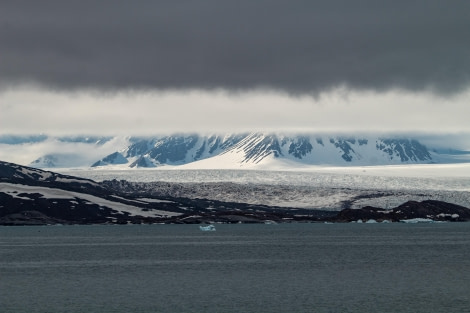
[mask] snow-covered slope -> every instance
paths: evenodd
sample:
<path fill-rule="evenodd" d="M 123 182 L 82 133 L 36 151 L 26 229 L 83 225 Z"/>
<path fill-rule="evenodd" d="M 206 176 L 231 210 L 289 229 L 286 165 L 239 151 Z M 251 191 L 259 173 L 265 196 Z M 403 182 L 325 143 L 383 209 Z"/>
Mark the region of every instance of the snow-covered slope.
<path fill-rule="evenodd" d="M 116 165 L 120 164 L 129 167 L 153 167 L 165 165 L 177 165 L 189 168 L 264 168 L 271 166 L 275 167 L 281 164 L 286 166 L 293 165 L 378 165 L 439 162 L 429 150 L 417 140 L 410 138 L 349 137 L 331 136 L 299 135 L 290 136 L 277 134 L 252 133 L 248 134 L 215 135 L 209 136 L 191 135 L 171 136 L 137 140 L 126 148 L 116 152 L 96 162 L 93 166 Z"/>

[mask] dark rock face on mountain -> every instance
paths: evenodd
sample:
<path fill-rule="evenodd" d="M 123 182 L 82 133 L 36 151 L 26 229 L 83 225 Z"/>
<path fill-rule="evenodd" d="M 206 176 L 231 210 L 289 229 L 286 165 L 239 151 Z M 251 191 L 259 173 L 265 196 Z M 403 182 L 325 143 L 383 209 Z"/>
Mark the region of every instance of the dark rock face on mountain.
<path fill-rule="evenodd" d="M 282 155 L 281 146 L 277 137 L 273 135 L 269 135 L 260 137 L 255 134 L 249 137 L 247 141 L 244 145 L 243 148 L 245 156 L 243 162 L 248 163 L 254 163 L 256 164 L 263 160 L 266 156 L 272 155 L 277 158 L 278 158 Z"/>
<path fill-rule="evenodd" d="M 122 154 L 118 152 L 114 152 L 101 160 L 98 161 L 91 166 L 94 167 L 111 164 L 124 164 L 128 163 L 128 161 Z"/>
<path fill-rule="evenodd" d="M 395 208 L 388 210 L 368 206 L 361 209 L 346 209 L 341 211 L 335 219 L 337 221 L 344 222 L 359 221 L 365 221 L 369 220 L 397 222 L 406 220 L 417 219 L 426 219 L 436 221 L 470 221 L 470 209 L 457 205 L 441 201 L 431 200 L 427 200 L 421 202 L 409 201 Z"/>
<path fill-rule="evenodd" d="M 181 161 L 185 159 L 188 151 L 192 150 L 198 140 L 198 136 L 194 135 L 185 137 L 173 136 L 168 137 L 164 140 L 160 141 L 157 145 L 155 145 L 147 152 L 149 157 L 159 163 L 175 163 Z"/>
<path fill-rule="evenodd" d="M 418 162 L 424 160 L 431 160 L 431 155 L 427 150 L 425 146 L 421 145 L 417 140 L 395 139 L 383 139 L 381 143 L 377 142 L 376 147 L 378 149 L 388 153 L 391 159 L 397 157 L 403 162 L 413 161 Z"/>
<path fill-rule="evenodd" d="M 356 142 L 355 138 L 351 139 L 336 139 L 330 138 L 330 143 L 334 145 L 334 146 L 339 149 L 344 153 L 340 156 L 347 162 L 351 162 L 353 158 L 353 154 L 355 153 L 354 149 L 351 147 L 351 143 L 353 146 Z"/>
<path fill-rule="evenodd" d="M 206 137 L 193 134 L 191 135 L 182 135 L 166 136 L 158 138 L 137 138 L 131 139 L 132 143 L 124 151 L 114 153 L 93 164 L 92 167 L 108 165 L 130 163 L 129 167 L 153 167 L 163 164 L 169 164 L 176 165 L 191 162 L 217 155 L 237 144 L 240 140 L 244 138 L 244 135 L 234 135 L 220 136 L 214 135 Z M 115 157 L 116 153 L 120 155 L 118 163 Z M 128 161 L 135 158 L 133 162 Z"/>
<path fill-rule="evenodd" d="M 148 168 L 155 167 L 155 165 L 152 160 L 147 156 L 141 156 L 130 165 L 129 166 L 129 167 L 134 168 L 140 168 L 138 167 Z"/>
<path fill-rule="evenodd" d="M 132 167 L 152 167 L 166 164 L 175 165 L 184 164 L 228 153 L 239 155 L 239 163 L 259 164 L 268 157 L 286 159 L 305 164 L 359 164 L 363 165 L 409 163 L 428 163 L 433 161 L 432 157 L 426 147 L 415 140 L 404 138 L 381 138 L 329 137 L 323 138 L 311 135 L 295 135 L 289 136 L 274 134 L 252 133 L 220 136 L 183 135 L 168 136 L 157 138 L 147 138 L 135 139 L 132 144 L 122 151 L 113 153 L 92 165 L 95 166 L 102 166 L 110 164 L 121 164 L 128 163 Z"/>
<path fill-rule="evenodd" d="M 300 136 L 290 142 L 288 153 L 299 159 L 303 159 L 301 158 L 304 157 L 309 153 L 311 153 L 313 147 L 311 143 L 309 138 L 305 136 Z"/>

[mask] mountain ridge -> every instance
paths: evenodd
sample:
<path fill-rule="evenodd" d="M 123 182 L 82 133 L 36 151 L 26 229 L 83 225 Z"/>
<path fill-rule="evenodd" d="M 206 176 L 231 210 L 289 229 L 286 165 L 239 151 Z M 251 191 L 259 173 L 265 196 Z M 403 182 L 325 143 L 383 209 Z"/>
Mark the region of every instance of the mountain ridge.
<path fill-rule="evenodd" d="M 129 167 L 154 167 L 166 165 L 183 165 L 204 160 L 214 160 L 214 167 L 236 165 L 243 167 L 254 167 L 261 165 L 269 160 L 287 160 L 305 165 L 331 164 L 338 165 L 379 165 L 413 163 L 429 163 L 438 162 L 427 148 L 417 140 L 412 138 L 352 137 L 303 135 L 286 135 L 270 133 L 250 133 L 247 134 L 213 135 L 205 136 L 196 134 L 167 136 L 156 138 L 142 139 L 131 144 L 127 147 L 113 153 L 94 163 L 92 167 L 111 165 L 125 165 Z"/>
<path fill-rule="evenodd" d="M 165 166 L 196 169 L 257 169 L 304 168 L 310 166 L 360 166 L 437 163 L 470 163 L 470 153 L 462 145 L 457 149 L 449 142 L 448 137 L 436 137 L 412 135 L 354 134 L 299 133 L 278 131 L 280 132 L 202 133 L 184 133 L 168 135 L 130 136 L 78 136 L 58 137 L 42 135 L 38 136 L 0 136 L 0 156 L 4 160 L 37 168 L 51 169 L 58 168 L 96 168 L 123 169 L 160 167 Z"/>

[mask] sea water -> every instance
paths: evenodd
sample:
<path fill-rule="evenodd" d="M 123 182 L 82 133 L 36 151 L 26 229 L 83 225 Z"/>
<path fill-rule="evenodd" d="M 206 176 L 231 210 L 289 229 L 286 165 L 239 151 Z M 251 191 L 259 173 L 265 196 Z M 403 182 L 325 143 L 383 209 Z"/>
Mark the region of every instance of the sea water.
<path fill-rule="evenodd" d="M 216 232 L 202 232 L 197 225 L 64 226 L 26 227 L 0 227 L 0 312 L 101 312 L 376 312 L 470 312 L 470 223 L 430 224 L 289 224 L 267 225 L 216 225 Z"/>

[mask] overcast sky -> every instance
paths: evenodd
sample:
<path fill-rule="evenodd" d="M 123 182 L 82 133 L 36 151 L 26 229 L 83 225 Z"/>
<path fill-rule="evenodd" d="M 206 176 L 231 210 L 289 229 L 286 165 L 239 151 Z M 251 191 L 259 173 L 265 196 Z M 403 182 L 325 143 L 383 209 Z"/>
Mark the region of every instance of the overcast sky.
<path fill-rule="evenodd" d="M 95 134 L 142 134 L 202 131 L 277 130 L 337 132 L 391 132 L 470 133 L 470 22 L 470 1 L 422 1 L 402 0 L 388 1 L 314 0 L 310 1 L 246 0 L 231 1 L 215 0 L 202 1 L 44 0 L 2 0 L 0 4 L 0 133 Z"/>

